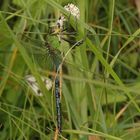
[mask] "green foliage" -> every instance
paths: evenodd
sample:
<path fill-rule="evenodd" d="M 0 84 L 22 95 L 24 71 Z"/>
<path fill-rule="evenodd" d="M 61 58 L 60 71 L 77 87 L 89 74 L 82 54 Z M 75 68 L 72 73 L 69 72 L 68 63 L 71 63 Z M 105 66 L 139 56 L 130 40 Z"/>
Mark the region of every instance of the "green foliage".
<path fill-rule="evenodd" d="M 1 140 L 24 139 L 28 140 L 33 139 L 51 139 L 55 137 L 56 119 L 55 98 L 53 92 L 54 88 L 48 92 L 40 76 L 43 75 L 53 77 L 53 66 L 45 45 L 46 37 L 48 35 L 48 41 L 58 53 L 64 57 L 62 81 L 62 120 L 62 135 L 57 139 L 82 140 L 98 139 L 117 140 L 135 140 L 140 139 L 139 128 L 140 130 L 140 107 L 139 109 L 140 101 L 139 91 L 140 89 L 140 56 L 140 26 L 138 9 L 132 2 L 123 0 L 122 1 L 116 0 L 107 1 L 99 0 L 83 0 L 79 1 L 73 0 L 66 1 L 66 0 L 57 1 L 51 0 L 8 0 L 6 1 L 2 0 L 0 7 L 0 79 L 0 132 Z M 61 46 L 59 46 L 59 40 L 57 36 L 50 36 L 48 32 L 50 25 L 55 23 L 59 17 L 60 13 L 64 14 L 69 20 L 68 26 L 73 26 L 71 27 L 78 32 L 69 38 L 69 35 L 65 35 L 66 39 L 71 39 L 71 41 L 76 42 L 82 39 L 85 40 L 83 44 L 70 50 L 71 44 L 64 41 L 61 42 Z M 44 96 L 42 97 L 35 96 L 30 89 L 25 80 L 27 74 L 34 75 Z M 77 20 L 62 8 L 64 5 L 72 2 L 80 8 L 80 20 Z M 60 60 L 57 56 L 54 56 L 56 63 Z"/>

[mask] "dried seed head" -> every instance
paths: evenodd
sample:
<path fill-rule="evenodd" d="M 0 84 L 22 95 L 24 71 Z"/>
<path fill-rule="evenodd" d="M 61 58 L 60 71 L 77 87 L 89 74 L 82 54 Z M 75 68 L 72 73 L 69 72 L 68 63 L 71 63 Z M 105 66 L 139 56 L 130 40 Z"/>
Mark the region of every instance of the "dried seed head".
<path fill-rule="evenodd" d="M 39 96 L 43 96 L 43 95 L 40 90 L 39 87 L 39 86 L 34 76 L 30 75 L 28 75 L 25 77 L 25 81 L 26 80 L 28 84 L 34 92 L 35 94 L 35 95 Z M 47 78 L 48 77 L 41 76 L 41 79 L 44 83 L 48 91 L 49 90 L 51 89 L 53 84 L 51 79 Z"/>

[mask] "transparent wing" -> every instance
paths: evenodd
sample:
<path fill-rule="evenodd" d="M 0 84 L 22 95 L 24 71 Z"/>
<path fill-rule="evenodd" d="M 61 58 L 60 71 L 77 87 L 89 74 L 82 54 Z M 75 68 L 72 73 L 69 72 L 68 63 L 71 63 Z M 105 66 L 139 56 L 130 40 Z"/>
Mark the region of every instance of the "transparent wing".
<path fill-rule="evenodd" d="M 26 37 L 26 39 L 22 41 L 23 46 L 24 46 L 29 54 L 33 59 L 36 64 L 37 62 L 37 66 L 38 65 L 43 69 L 52 70 L 54 66 L 55 65 L 59 65 L 61 61 L 61 54 L 59 50 L 58 49 L 54 49 L 49 42 L 43 41 L 42 42 L 39 40 L 32 39 L 28 37 Z"/>

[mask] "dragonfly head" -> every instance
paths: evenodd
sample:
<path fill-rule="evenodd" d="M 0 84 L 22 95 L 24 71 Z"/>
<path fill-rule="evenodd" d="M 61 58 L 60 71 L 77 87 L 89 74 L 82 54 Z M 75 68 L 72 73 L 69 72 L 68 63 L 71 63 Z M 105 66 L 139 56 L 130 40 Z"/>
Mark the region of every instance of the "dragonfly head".
<path fill-rule="evenodd" d="M 66 20 L 64 16 L 62 14 L 56 22 L 55 26 L 53 26 L 51 33 L 52 35 L 56 35 L 61 33 L 64 29 L 64 21 Z"/>

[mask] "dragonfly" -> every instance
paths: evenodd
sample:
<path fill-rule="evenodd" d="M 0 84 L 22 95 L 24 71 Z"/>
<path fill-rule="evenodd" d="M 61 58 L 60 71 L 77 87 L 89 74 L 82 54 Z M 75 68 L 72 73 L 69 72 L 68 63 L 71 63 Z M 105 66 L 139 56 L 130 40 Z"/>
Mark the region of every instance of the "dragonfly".
<path fill-rule="evenodd" d="M 43 44 L 44 47 L 43 48 L 45 51 L 44 55 L 48 57 L 53 64 L 54 65 L 56 74 L 55 79 L 54 85 L 55 89 L 54 91 L 56 103 L 57 124 L 57 128 L 59 133 L 63 132 L 62 131 L 62 119 L 61 106 L 61 102 L 60 84 L 60 76 L 57 75 L 59 74 L 61 69 L 62 61 L 61 45 L 61 40 L 63 40 L 70 43 L 72 42 L 73 46 L 73 48 L 77 46 L 80 46 L 83 42 L 83 40 L 76 42 L 73 41 L 63 37 L 63 33 L 68 29 L 64 29 L 64 24 L 66 20 L 66 18 L 65 16 L 61 14 L 61 15 L 57 21 L 56 22 L 55 26 L 51 27 L 50 34 L 47 34 L 46 38 Z M 31 88 L 35 93 L 38 96 L 43 96 L 43 95 L 39 89 L 36 79 L 31 75 L 27 75 L 25 78 L 27 82 Z M 73 4 L 69 4 L 64 7 L 64 8 L 74 16 L 76 17 L 74 18 L 79 18 L 80 14 L 80 12 L 78 8 L 74 5 Z M 52 83 L 51 79 L 41 76 L 42 81 L 45 83 L 47 89 L 50 90 L 52 87 Z M 37 49 L 41 49 L 39 48 L 37 47 Z M 48 60 L 47 62 L 49 62 Z M 69 34 L 70 36 L 70 33 Z"/>

